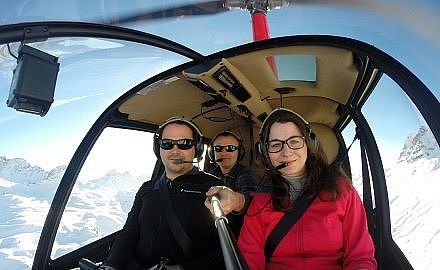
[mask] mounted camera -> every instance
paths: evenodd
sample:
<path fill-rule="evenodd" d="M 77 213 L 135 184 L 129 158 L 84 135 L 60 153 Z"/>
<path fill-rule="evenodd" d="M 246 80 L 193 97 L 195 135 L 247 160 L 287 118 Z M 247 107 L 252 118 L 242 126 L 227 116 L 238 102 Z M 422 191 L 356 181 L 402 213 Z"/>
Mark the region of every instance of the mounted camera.
<path fill-rule="evenodd" d="M 19 49 L 17 60 L 17 65 L 13 72 L 13 76 L 8 99 L 6 103 L 10 107 L 20 111 L 45 116 L 54 100 L 54 93 L 59 66 L 58 58 L 32 47 L 22 44 Z"/>

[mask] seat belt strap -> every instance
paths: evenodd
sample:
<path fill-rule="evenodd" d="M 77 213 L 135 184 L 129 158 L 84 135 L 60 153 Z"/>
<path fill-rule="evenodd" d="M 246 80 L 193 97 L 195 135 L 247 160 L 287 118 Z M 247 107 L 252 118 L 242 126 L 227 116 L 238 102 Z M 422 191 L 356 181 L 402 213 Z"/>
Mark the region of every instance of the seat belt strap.
<path fill-rule="evenodd" d="M 277 224 L 272 231 L 268 237 L 266 241 L 264 249 L 265 255 L 266 260 L 269 260 L 273 253 L 275 249 L 287 233 L 295 224 L 301 217 L 317 196 L 318 195 L 312 196 L 300 196 L 294 203 L 293 208 L 286 213 Z"/>
<path fill-rule="evenodd" d="M 371 187 L 370 180 L 369 167 L 367 159 L 365 144 L 365 140 L 362 134 L 359 134 L 360 142 L 361 158 L 362 164 L 363 198 L 363 202 L 366 213 L 369 232 L 371 236 L 372 236 L 376 243 L 377 238 L 376 237 L 376 232 L 374 226 L 375 222 L 374 221 L 374 211 L 372 199 Z M 359 129 L 357 127 L 356 132 L 361 133 Z"/>
<path fill-rule="evenodd" d="M 171 204 L 171 202 L 168 189 L 165 180 L 160 185 L 160 199 L 163 211 L 167 220 L 168 225 L 174 237 L 183 251 L 186 256 L 190 256 L 193 251 L 193 244 L 187 233 L 180 222 Z"/>

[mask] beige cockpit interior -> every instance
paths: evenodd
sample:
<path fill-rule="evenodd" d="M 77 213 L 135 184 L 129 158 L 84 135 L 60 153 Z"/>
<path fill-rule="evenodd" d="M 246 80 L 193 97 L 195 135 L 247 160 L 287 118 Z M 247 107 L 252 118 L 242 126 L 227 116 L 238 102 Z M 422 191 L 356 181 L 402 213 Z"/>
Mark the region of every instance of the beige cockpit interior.
<path fill-rule="evenodd" d="M 247 152 L 251 151 L 258 138 L 259 129 L 264 119 L 273 109 L 281 107 L 290 109 L 302 115 L 310 124 L 329 160 L 334 161 L 338 154 L 340 145 L 332 128 L 341 118 L 339 107 L 347 104 L 359 77 L 359 73 L 353 53 L 344 49 L 325 46 L 307 46 L 303 45 L 258 50 L 226 58 L 217 59 L 185 69 L 167 78 L 148 85 L 126 100 L 119 108 L 120 112 L 127 115 L 128 119 L 158 125 L 172 116 L 184 116 L 192 119 L 200 128 L 206 138 L 212 138 L 218 131 L 231 130 L 240 134 Z M 277 65 L 277 60 L 287 56 L 308 56 L 314 65 L 314 80 L 298 80 L 280 79 L 280 73 L 287 74 L 295 72 L 293 67 Z"/>

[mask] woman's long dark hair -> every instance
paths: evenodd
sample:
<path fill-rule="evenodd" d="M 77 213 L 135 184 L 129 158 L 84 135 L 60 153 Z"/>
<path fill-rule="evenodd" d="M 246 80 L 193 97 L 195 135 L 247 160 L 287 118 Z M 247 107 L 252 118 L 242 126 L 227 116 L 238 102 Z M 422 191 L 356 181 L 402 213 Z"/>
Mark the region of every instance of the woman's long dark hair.
<path fill-rule="evenodd" d="M 336 180 L 338 176 L 348 179 L 341 166 L 337 165 L 329 166 L 326 156 L 307 123 L 306 123 L 294 113 L 287 110 L 279 110 L 274 115 L 270 115 L 263 125 L 260 135 L 260 139 L 261 147 L 265 147 L 268 141 L 270 129 L 274 123 L 285 123 L 292 122 L 298 127 L 305 138 L 305 142 L 307 146 L 307 157 L 305 165 L 306 169 L 303 196 L 308 196 L 321 195 L 324 190 L 329 196 L 321 197 L 321 199 L 333 201 L 337 199 L 340 193 Z M 271 197 L 274 210 L 281 211 L 288 211 L 292 206 L 292 202 L 289 194 L 290 186 L 288 180 L 282 177 L 279 171 L 275 169 L 271 162 L 267 151 L 263 151 L 262 157 L 267 169 L 264 178 L 272 182 L 272 190 Z"/>

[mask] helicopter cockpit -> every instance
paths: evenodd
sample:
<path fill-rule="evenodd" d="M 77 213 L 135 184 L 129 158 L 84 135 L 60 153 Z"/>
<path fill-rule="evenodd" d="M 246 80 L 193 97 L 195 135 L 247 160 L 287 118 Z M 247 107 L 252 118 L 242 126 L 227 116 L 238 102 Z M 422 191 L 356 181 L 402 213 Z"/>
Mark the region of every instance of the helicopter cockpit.
<path fill-rule="evenodd" d="M 183 116 L 195 122 L 202 131 L 206 155 L 196 166 L 205 171 L 211 164 L 206 154 L 210 141 L 219 131 L 228 130 L 241 135 L 246 151 L 243 162 L 263 176 L 264 170 L 256 148 L 259 130 L 265 118 L 275 108 L 288 108 L 302 115 L 310 124 L 330 162 L 341 163 L 348 172 L 364 204 L 370 233 L 374 241 L 379 269 L 406 269 L 435 267 L 435 251 L 439 244 L 434 219 L 438 215 L 436 182 L 440 171 L 440 129 L 438 93 L 439 77 L 432 72 L 438 57 L 438 43 L 429 39 L 435 30 L 424 32 L 424 39 L 431 42 L 400 46 L 408 33 L 398 34 L 394 23 L 378 20 L 385 30 L 379 34 L 366 30 L 364 37 L 352 32 L 360 26 L 351 24 L 341 33 L 340 11 L 354 21 L 365 17 L 373 7 L 387 14 L 388 7 L 372 1 L 354 17 L 351 9 L 322 9 L 334 28 L 313 28 L 317 21 L 315 6 L 287 5 L 287 1 L 266 1 L 273 6 L 257 7 L 265 1 L 180 1 L 177 7 L 162 6 L 141 16 L 124 2 L 112 1 L 122 7 L 107 7 L 102 17 L 83 20 L 74 14 L 64 14 L 61 9 L 44 19 L 28 20 L 17 15 L 30 13 L 16 6 L 0 27 L 0 68 L 5 77 L 5 101 L 10 100 L 0 116 L 2 140 L 0 159 L 0 201 L 9 209 L 20 208 L 18 215 L 6 210 L 5 233 L 0 233 L 0 265 L 4 259 L 8 266 L 38 269 L 77 269 L 81 257 L 102 263 L 123 224 L 137 189 L 147 180 L 164 172 L 163 167 L 152 151 L 153 134 L 161 123 L 172 116 Z M 57 83 L 31 94 L 21 91 L 14 92 L 14 85 L 38 85 L 43 70 L 38 63 L 31 71 L 21 73 L 17 65 L 33 48 L 37 57 L 49 53 L 51 75 L 44 82 L 54 79 Z M 35 164 L 65 164 L 52 170 L 26 171 L 31 167 L 26 160 Z M 248 19 L 250 10 L 254 27 L 254 39 L 240 34 L 250 26 L 237 23 Z M 85 7 L 68 1 L 67 6 L 82 16 L 89 14 Z M 41 216 L 33 227 L 17 221 L 33 219 L 30 213 Z M 265 15 L 272 15 L 273 37 L 269 37 Z M 61 141 L 62 134 L 70 138 L 67 149 Z M 439 18 L 425 15 L 435 26 Z M 70 15 L 60 22 L 54 14 Z M 404 15 L 405 6 L 395 4 Z M 32 139 L 28 139 L 29 129 L 34 131 Z M 9 159 L 16 154 L 24 160 Z M 29 254 L 23 263 L 21 253 Z M 47 143 L 37 149 L 38 141 Z M 301 29 L 294 28 L 295 23 L 301 23 Z M 421 254 L 426 254 L 426 260 L 420 260 Z M 60 128 L 51 129 L 49 122 Z M 27 1 L 17 1 L 28 7 Z M 375 20 L 363 20 L 375 25 Z M 44 11 L 33 9 L 36 14 Z M 33 113 L 24 116 L 23 111 Z"/>

